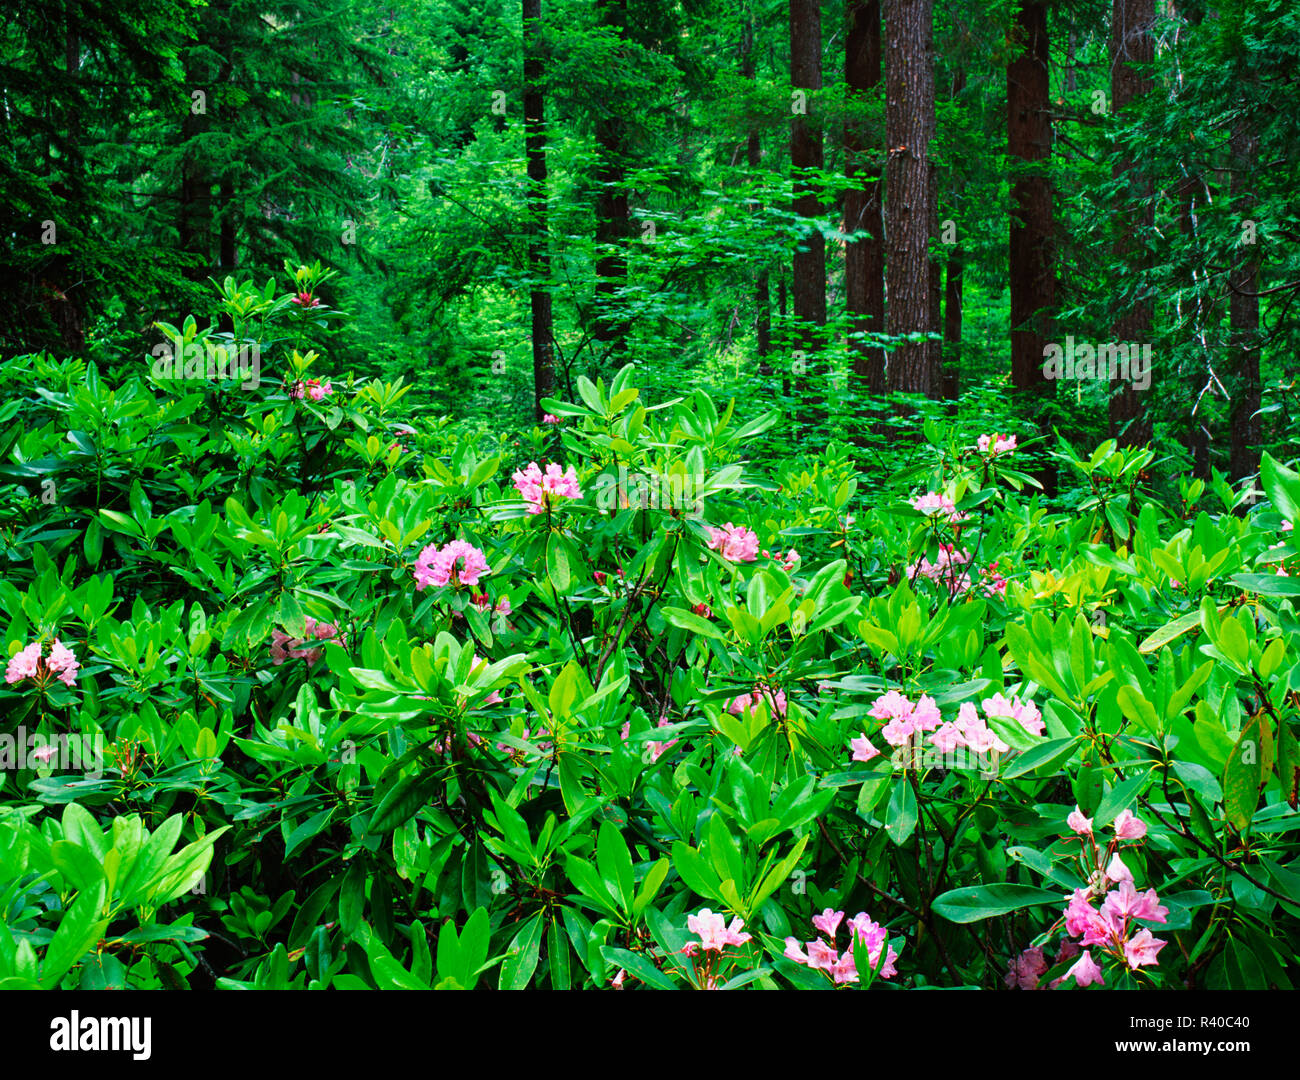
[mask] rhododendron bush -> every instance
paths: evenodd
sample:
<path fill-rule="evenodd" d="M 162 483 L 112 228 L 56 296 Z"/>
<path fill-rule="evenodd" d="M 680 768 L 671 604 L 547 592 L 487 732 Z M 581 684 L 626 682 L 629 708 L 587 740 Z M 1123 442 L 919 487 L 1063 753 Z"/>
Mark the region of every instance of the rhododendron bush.
<path fill-rule="evenodd" d="M 703 392 L 651 401 L 633 365 L 549 400 L 535 429 L 481 438 L 406 408 L 408 384 L 362 381 L 332 366 L 316 335 L 330 315 L 320 268 L 300 268 L 286 293 L 227 280 L 220 308 L 235 328 L 224 344 L 261 347 L 261 387 L 139 376 L 111 386 L 93 367 L 15 359 L 1 367 L 0 634 L 6 668 L 0 691 L 0 987 L 523 988 L 1003 988 L 1068 992 L 1122 988 L 1291 988 L 1300 926 L 1299 549 L 1290 526 L 1300 513 L 1300 476 L 1268 456 L 1254 502 L 1222 483 L 1185 482 L 1174 506 L 1142 487 L 1151 452 L 1102 445 L 1088 456 L 1039 435 L 923 426 L 916 466 L 865 484 L 842 445 L 796 460 L 749 459 L 757 439 L 780 428 L 781 414 L 741 415 Z M 1020 456 L 1037 441 L 1081 493 L 1069 512 L 1046 508 Z M 71 741 L 96 753 L 76 765 L 61 752 Z M 216 341 L 188 319 L 177 340 Z"/>

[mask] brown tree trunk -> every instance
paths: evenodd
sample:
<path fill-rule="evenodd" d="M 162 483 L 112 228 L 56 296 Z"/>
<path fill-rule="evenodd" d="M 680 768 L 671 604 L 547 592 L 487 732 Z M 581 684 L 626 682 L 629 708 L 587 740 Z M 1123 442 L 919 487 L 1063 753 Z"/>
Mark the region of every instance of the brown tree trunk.
<path fill-rule="evenodd" d="M 769 272 L 765 266 L 759 270 L 755 286 L 756 330 L 756 343 L 760 374 L 767 376 L 773 374 L 769 358 L 771 351 L 771 306 Z M 740 51 L 741 76 L 753 82 L 757 79 L 754 57 L 754 19 L 751 7 L 746 3 L 744 11 Z M 751 123 L 747 131 L 746 156 L 747 163 L 751 170 L 757 170 L 761 164 L 761 142 L 758 126 Z M 762 203 L 751 203 L 752 212 L 756 213 L 762 210 Z"/>
<path fill-rule="evenodd" d="M 1261 404 L 1259 333 L 1260 325 L 1259 280 L 1259 261 L 1256 245 L 1240 241 L 1229 278 L 1229 304 L 1230 342 L 1233 365 L 1232 398 L 1230 409 L 1230 471 L 1233 481 L 1257 474 L 1260 466 L 1261 422 L 1257 414 Z M 1251 218 L 1255 202 L 1253 186 L 1258 157 L 1258 138 L 1248 117 L 1242 117 L 1235 126 L 1230 141 L 1232 168 L 1230 187 L 1233 214 L 1238 224 Z"/>
<path fill-rule="evenodd" d="M 793 316 L 800 324 L 795 331 L 795 349 L 804 355 L 792 364 L 801 415 L 811 420 L 816 411 L 812 396 L 813 379 L 819 366 L 816 359 L 821 344 L 818 329 L 826 323 L 826 266 L 824 238 L 818 230 L 799 242 L 792 259 L 792 292 Z M 820 0 L 789 0 L 789 20 L 791 55 L 791 83 L 796 89 L 815 90 L 822 88 Z M 799 170 L 823 167 L 822 133 L 807 115 L 796 110 L 792 116 L 790 148 L 792 167 L 795 171 L 796 213 L 803 217 L 820 217 L 821 208 L 817 198 L 817 185 L 801 176 Z"/>
<path fill-rule="evenodd" d="M 555 393 L 552 296 L 549 290 L 550 260 L 548 247 L 546 191 L 547 177 L 546 136 L 544 123 L 543 62 L 540 48 L 542 0 L 522 0 L 522 22 L 524 50 L 524 121 L 528 187 L 529 236 L 527 255 L 531 280 L 530 293 L 535 419 L 540 420 L 545 413 L 541 401 Z"/>
<path fill-rule="evenodd" d="M 938 331 L 931 309 L 929 243 L 934 203 L 929 144 L 935 130 L 935 105 L 932 44 L 933 0 L 885 0 L 886 56 L 886 207 L 888 330 L 891 334 Z M 923 393 L 936 399 L 942 390 L 937 350 L 927 344 L 901 344 L 888 360 L 887 383 L 890 390 Z"/>
<path fill-rule="evenodd" d="M 845 253 L 846 308 L 853 317 L 851 328 L 854 332 L 885 332 L 884 273 L 884 234 L 879 163 L 880 141 L 863 123 L 850 119 L 843 130 L 847 178 L 865 177 L 863 188 L 847 191 L 844 206 L 844 232 L 866 231 L 870 237 L 847 243 Z M 880 0 L 849 0 L 845 74 L 851 103 L 862 103 L 881 82 L 882 57 L 881 52 Z M 870 393 L 877 394 L 885 391 L 885 356 L 882 348 L 855 341 L 850 346 L 854 354 L 853 369 Z"/>
<path fill-rule="evenodd" d="M 1047 6 L 1043 0 L 1021 0 L 1017 13 L 1017 45 L 1024 48 L 1007 68 L 1007 108 L 1008 155 L 1034 167 L 1034 174 L 1019 176 L 1013 183 L 1010 221 L 1009 262 L 1012 385 L 1021 390 L 1032 390 L 1043 385 L 1044 350 L 1049 340 L 1054 293 L 1053 258 L 1053 200 L 1051 182 L 1044 170 L 1051 153 L 1052 137 L 1048 72 Z"/>
<path fill-rule="evenodd" d="M 83 292 L 75 278 L 76 268 L 70 254 L 56 254 L 51 260 L 48 272 L 53 280 L 54 310 L 62 347 L 72 353 L 81 353 L 85 347 Z M 73 197 L 66 202 L 71 210 L 85 186 L 84 161 L 81 149 L 81 124 L 79 95 L 71 93 L 64 117 L 66 127 L 64 148 L 69 194 Z M 72 11 L 68 10 L 65 31 L 65 67 L 69 80 L 78 80 L 80 63 L 80 38 Z M 62 242 L 65 253 L 69 237 L 65 236 Z M 56 231 L 56 252 L 58 236 Z"/>
<path fill-rule="evenodd" d="M 944 305 L 942 370 L 943 374 L 942 388 L 944 400 L 958 402 L 960 394 L 961 344 L 962 336 L 962 296 L 964 261 L 964 254 L 958 236 L 946 264 L 946 281 Z M 952 97 L 954 101 L 965 88 L 966 80 L 964 69 L 958 69 L 953 78 Z M 954 194 L 960 197 L 962 186 L 959 182 L 954 185 Z"/>
<path fill-rule="evenodd" d="M 1119 114 L 1131 101 L 1152 90 L 1152 80 L 1141 74 L 1134 64 L 1148 64 L 1154 59 L 1154 0 L 1114 0 L 1110 44 L 1112 72 L 1112 109 Z M 1119 189 L 1115 210 L 1118 233 L 1115 245 L 1116 264 L 1127 277 L 1144 268 L 1131 237 L 1154 225 L 1154 208 L 1150 200 L 1150 181 L 1127 155 L 1115 166 L 1114 179 L 1130 175 L 1128 190 Z M 1123 446 L 1141 446 L 1152 440 L 1152 426 L 1143 413 L 1141 394 L 1129 379 L 1118 378 L 1112 386 L 1109 404 L 1110 434 Z M 1130 305 L 1112 327 L 1113 341 L 1139 347 L 1152 343 L 1153 307 L 1149 299 Z M 1157 373 L 1153 370 L 1149 374 L 1153 389 Z"/>
<path fill-rule="evenodd" d="M 599 163 L 596 170 L 599 189 L 596 206 L 596 243 L 609 251 L 596 262 L 596 317 L 593 329 L 593 339 L 606 345 L 609 355 L 621 354 L 626 350 L 628 326 L 622 303 L 616 295 L 626 286 L 627 271 L 626 244 L 631 234 L 630 207 L 626 186 L 627 158 L 627 125 L 620 115 L 607 115 L 597 121 L 595 134 L 599 152 Z M 612 29 L 620 39 L 626 38 L 627 29 L 627 10 L 625 0 L 601 0 L 601 24 Z"/>

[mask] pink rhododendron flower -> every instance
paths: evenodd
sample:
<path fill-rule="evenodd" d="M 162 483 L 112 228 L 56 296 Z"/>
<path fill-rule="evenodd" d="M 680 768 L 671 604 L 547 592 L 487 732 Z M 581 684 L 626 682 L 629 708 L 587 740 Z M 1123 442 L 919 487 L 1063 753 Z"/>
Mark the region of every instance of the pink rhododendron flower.
<path fill-rule="evenodd" d="M 692 606 L 691 611 L 695 614 L 705 618 L 712 618 L 712 609 L 702 602 Z"/>
<path fill-rule="evenodd" d="M 906 746 L 916 730 L 909 719 L 894 718 L 882 730 L 881 735 L 889 745 L 896 747 Z"/>
<path fill-rule="evenodd" d="M 543 415 L 541 422 L 544 424 L 553 425 L 561 423 L 560 417 L 548 413 Z"/>
<path fill-rule="evenodd" d="M 307 291 L 303 291 L 292 297 L 290 302 L 304 308 L 312 308 L 321 306 L 321 301 L 317 298 L 313 297 L 311 293 Z"/>
<path fill-rule="evenodd" d="M 713 950 L 720 951 L 728 945 L 741 945 L 751 940 L 751 934 L 741 933 L 744 923 L 739 917 L 734 917 L 729 927 L 726 924 L 725 916 L 720 913 L 714 913 L 708 908 L 702 910 L 696 915 L 689 915 L 687 921 L 689 930 L 701 938 L 700 947 L 705 951 Z"/>
<path fill-rule="evenodd" d="M 708 547 L 719 552 L 725 560 L 733 562 L 752 562 L 756 560 L 758 551 L 758 538 L 756 533 L 744 526 L 735 526 L 729 521 L 722 528 L 707 527 L 709 535 Z"/>
<path fill-rule="evenodd" d="M 781 561 L 782 569 L 788 572 L 792 570 L 800 560 L 800 555 L 792 548 L 786 556 L 781 556 L 779 552 L 775 556 L 765 549 L 761 552 L 764 557 L 775 558 Z"/>
<path fill-rule="evenodd" d="M 1126 809 L 1117 816 L 1113 824 L 1117 839 L 1124 840 L 1136 840 L 1145 837 L 1148 827 L 1139 819 L 1134 816 L 1131 811 Z"/>
<path fill-rule="evenodd" d="M 977 441 L 978 450 L 982 453 L 987 453 L 992 449 L 993 457 L 1001 454 L 1010 452 L 1016 449 L 1016 435 L 1003 437 L 996 434 L 990 435 L 980 435 Z"/>
<path fill-rule="evenodd" d="M 878 719 L 904 718 L 910 715 L 912 710 L 911 702 L 895 690 L 890 690 L 874 702 L 868 714 Z"/>
<path fill-rule="evenodd" d="M 1138 892 L 1131 881 L 1126 879 L 1120 883 L 1119 889 L 1109 892 L 1102 903 L 1102 912 L 1110 914 L 1114 920 L 1133 919 L 1156 922 L 1166 922 L 1169 909 L 1159 904 L 1155 889 Z"/>
<path fill-rule="evenodd" d="M 1168 943 L 1163 940 L 1154 938 L 1150 930 L 1144 929 L 1123 945 L 1125 957 L 1131 969 L 1135 970 L 1141 966 L 1158 965 L 1157 953 Z"/>
<path fill-rule="evenodd" d="M 999 692 L 991 698 L 983 700 L 982 706 L 986 715 L 1017 720 L 1031 735 L 1042 735 L 1046 726 L 1041 719 L 1041 714 L 1032 701 L 1021 703 L 1017 696 L 1009 701 Z"/>
<path fill-rule="evenodd" d="M 1105 985 L 1101 969 L 1091 958 L 1089 951 L 1085 950 L 1071 967 L 1066 972 L 1064 978 L 1074 977 L 1079 988 L 1083 988 L 1093 983 Z"/>
<path fill-rule="evenodd" d="M 868 762 L 881 753 L 869 740 L 867 736 L 865 735 L 850 740 L 850 746 L 853 751 L 852 761 Z"/>
<path fill-rule="evenodd" d="M 1293 531 L 1293 523 L 1289 520 L 1284 520 L 1281 527 L 1281 531 L 1287 532 Z"/>
<path fill-rule="evenodd" d="M 735 715 L 743 715 L 746 710 L 755 711 L 762 702 L 766 702 L 769 716 L 780 719 L 785 717 L 787 708 L 787 697 L 781 689 L 774 690 L 759 684 L 749 695 L 743 694 L 731 700 L 725 707 L 725 711 Z"/>
<path fill-rule="evenodd" d="M 960 567 L 969 562 L 970 556 L 966 553 L 958 550 L 951 544 L 941 544 L 936 560 L 932 562 L 924 555 L 913 570 L 912 577 L 913 582 L 919 577 L 947 586 L 950 596 L 955 597 L 968 590 L 972 584 L 969 572 Z"/>
<path fill-rule="evenodd" d="M 1106 867 L 1105 876 L 1116 883 L 1124 881 L 1132 882 L 1134 877 L 1117 852 Z"/>
<path fill-rule="evenodd" d="M 651 763 L 657 762 L 660 757 L 669 749 L 681 740 L 675 738 L 666 742 L 654 741 L 650 741 L 646 744 L 649 750 Z M 657 727 L 661 728 L 669 725 L 668 717 L 664 716 L 658 720 Z"/>
<path fill-rule="evenodd" d="M 1018 956 L 1011 960 L 1009 971 L 1004 978 L 1004 983 L 1007 987 L 1028 990 L 1037 989 L 1039 977 L 1046 972 L 1048 965 L 1044 958 L 1041 947 L 1032 947 L 1026 949 Z"/>
<path fill-rule="evenodd" d="M 1091 835 L 1092 831 L 1092 819 L 1085 817 L 1081 812 L 1077 804 L 1074 811 L 1067 816 L 1066 822 L 1069 828 L 1076 833 L 1082 835 Z"/>
<path fill-rule="evenodd" d="M 953 752 L 959 747 L 966 744 L 962 734 L 954 723 L 949 722 L 944 724 L 928 737 L 928 741 L 944 754 L 949 754 Z"/>
<path fill-rule="evenodd" d="M 291 659 L 301 658 L 307 660 L 309 667 L 314 667 L 324 655 L 323 647 L 307 647 L 309 642 L 333 640 L 346 647 L 346 639 L 340 633 L 335 623 L 319 622 L 312 616 L 304 615 L 305 635 L 302 639 L 294 639 L 278 628 L 272 631 L 271 654 L 273 664 L 278 667 Z"/>
<path fill-rule="evenodd" d="M 808 943 L 808 959 L 807 963 L 810 968 L 818 969 L 831 970 L 838 961 L 838 951 L 819 939 Z"/>
<path fill-rule="evenodd" d="M 476 586 L 481 576 L 490 573 L 484 552 L 462 540 L 455 540 L 440 549 L 432 544 L 426 546 L 421 552 L 415 567 L 414 573 L 418 592 L 429 586 L 461 585 Z"/>
<path fill-rule="evenodd" d="M 70 687 L 75 684 L 75 673 L 80 666 L 73 653 L 62 644 L 59 639 L 55 638 L 46 665 L 51 672 L 57 673 L 60 680 Z"/>
<path fill-rule="evenodd" d="M 958 512 L 952 499 L 947 495 L 931 491 L 924 495 L 910 500 L 910 505 L 919 512 L 931 517 L 942 513 L 950 524 L 955 524 L 968 520 L 969 516 L 966 512 Z"/>
<path fill-rule="evenodd" d="M 10 659 L 6 671 L 6 682 L 11 684 L 28 677 L 37 677 L 37 662 L 41 659 L 42 647 L 40 642 L 34 642 L 21 650 Z"/>
<path fill-rule="evenodd" d="M 59 751 L 57 745 L 50 744 L 33 749 L 27 757 L 31 760 L 35 760 L 44 763 L 55 757 Z"/>
<path fill-rule="evenodd" d="M 828 908 L 813 918 L 814 927 L 829 939 L 808 942 L 805 953 L 796 937 L 786 937 L 784 956 L 811 969 L 825 971 L 835 984 L 858 982 L 859 978 L 851 943 L 841 956 L 835 945 L 835 936 L 845 913 Z M 889 946 L 886 951 L 888 935 L 886 930 L 870 919 L 866 913 L 860 912 L 849 920 L 850 941 L 854 937 L 860 939 L 867 950 L 872 967 L 884 979 L 898 974 L 894 964 L 898 957 L 898 952 Z"/>
<path fill-rule="evenodd" d="M 921 732 L 931 731 L 938 727 L 941 722 L 941 713 L 933 699 L 927 695 L 922 695 L 913 708 L 910 718 L 911 723 Z"/>
<path fill-rule="evenodd" d="M 544 471 L 533 461 L 526 469 L 513 473 L 514 484 L 521 496 L 529 505 L 528 514 L 538 514 L 555 506 L 557 499 L 581 498 L 581 493 L 575 467 L 571 465 L 566 470 L 556 463 L 549 463 Z"/>

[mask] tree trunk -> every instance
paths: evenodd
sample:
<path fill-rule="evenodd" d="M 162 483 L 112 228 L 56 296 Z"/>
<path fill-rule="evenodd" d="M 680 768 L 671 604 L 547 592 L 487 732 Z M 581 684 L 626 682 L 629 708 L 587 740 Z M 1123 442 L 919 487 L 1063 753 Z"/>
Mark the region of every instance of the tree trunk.
<path fill-rule="evenodd" d="M 1112 72 L 1112 109 L 1119 114 L 1132 100 L 1152 90 L 1152 80 L 1139 73 L 1134 64 L 1148 64 L 1154 59 L 1154 0 L 1114 0 L 1110 45 Z M 1116 165 L 1113 176 L 1117 180 L 1130 173 L 1128 188 L 1117 191 L 1115 213 L 1118 234 L 1115 245 L 1115 265 L 1127 276 L 1145 268 L 1132 240 L 1133 234 L 1150 229 L 1154 222 L 1150 181 L 1127 155 Z M 1143 414 L 1140 396 L 1131 379 L 1118 378 L 1112 387 L 1109 405 L 1110 434 L 1123 446 L 1141 446 L 1152 440 L 1152 426 Z M 1140 346 L 1152 343 L 1153 307 L 1148 299 L 1129 305 L 1112 327 L 1114 342 Z M 1156 371 L 1148 372 L 1154 386 Z"/>
<path fill-rule="evenodd" d="M 866 231 L 870 237 L 845 244 L 846 308 L 853 318 L 851 329 L 856 332 L 885 332 L 884 275 L 884 234 L 879 163 L 875 160 L 880 151 L 879 141 L 863 123 L 851 119 L 845 124 L 844 143 L 847 178 L 865 177 L 864 189 L 847 191 L 844 206 L 844 232 Z M 846 46 L 846 82 L 851 103 L 862 103 L 881 82 L 881 53 L 880 0 L 850 0 Z M 885 356 L 882 348 L 855 341 L 849 346 L 854 354 L 853 369 L 869 393 L 877 394 L 885 391 Z"/>
<path fill-rule="evenodd" d="M 1047 7 L 1043 0 L 1021 0 L 1017 15 L 1018 44 L 1024 48 L 1007 68 L 1007 108 L 1008 155 L 1033 166 L 1035 173 L 1016 178 L 1012 186 L 1009 256 L 1012 385 L 1020 390 L 1032 390 L 1043 385 L 1044 350 L 1049 341 L 1051 310 L 1054 300 L 1053 255 L 1053 200 L 1051 182 L 1044 171 L 1051 152 L 1051 130 L 1048 67 Z"/>
<path fill-rule="evenodd" d="M 944 400 L 958 402 L 960 395 L 961 343 L 962 335 L 962 292 L 964 261 L 964 254 L 958 238 L 947 261 L 943 329 L 944 333 L 942 363 L 942 388 Z M 952 97 L 954 101 L 965 88 L 966 80 L 964 69 L 959 68 L 954 75 L 952 91 Z M 954 184 L 954 195 L 960 196 L 962 188 L 960 181 Z"/>
<path fill-rule="evenodd" d="M 769 376 L 773 373 L 770 361 L 771 345 L 771 305 L 769 272 L 764 265 L 758 272 L 755 288 L 756 330 L 756 344 L 760 375 Z M 741 76 L 752 82 L 757 81 L 754 54 L 754 19 L 752 9 L 746 2 L 742 30 L 740 52 Z M 747 132 L 746 148 L 747 162 L 750 169 L 756 172 L 761 164 L 761 143 L 758 125 L 751 123 Z M 756 214 L 762 210 L 762 203 L 751 203 L 751 211 Z"/>
<path fill-rule="evenodd" d="M 553 396 L 555 389 L 552 298 L 549 290 L 550 260 L 548 248 L 546 190 L 547 179 L 546 136 L 544 121 L 543 63 L 540 45 L 542 0 L 522 0 L 522 23 L 524 51 L 524 121 L 528 187 L 529 236 L 527 253 L 530 278 L 531 329 L 535 419 L 540 420 L 545 413 L 541 399 Z"/>
<path fill-rule="evenodd" d="M 888 152 L 886 171 L 886 207 L 888 330 L 891 334 L 937 331 L 930 302 L 930 263 L 928 248 L 935 197 L 930 166 L 929 144 L 935 129 L 935 107 L 932 40 L 933 0 L 885 0 L 886 56 L 886 137 Z M 937 351 L 928 344 L 900 344 L 888 362 L 887 383 L 890 390 L 923 393 L 936 399 L 942 390 Z"/>
<path fill-rule="evenodd" d="M 816 359 L 821 344 L 818 329 L 826 323 L 826 280 L 825 242 L 820 232 L 815 232 L 799 243 L 792 260 L 792 291 L 793 317 L 801 324 L 795 332 L 795 349 L 803 353 L 792 365 L 801 414 L 807 419 L 813 419 L 812 385 L 818 365 Z M 813 90 L 821 89 L 821 28 L 819 0 L 789 0 L 789 19 L 791 54 L 791 83 L 796 89 Z M 792 104 L 791 161 L 795 173 L 796 213 L 804 217 L 820 216 L 821 210 L 816 194 L 818 185 L 802 178 L 798 170 L 823 167 L 822 132 L 796 104 Z"/>
<path fill-rule="evenodd" d="M 621 301 L 616 294 L 626 286 L 627 272 L 626 244 L 631 234 L 630 209 L 626 183 L 627 161 L 627 126 L 620 114 L 603 115 L 596 123 L 595 131 L 599 154 L 597 177 L 599 188 L 596 206 L 596 243 L 607 250 L 596 262 L 596 317 L 593 329 L 593 339 L 606 345 L 607 356 L 621 354 L 626 350 L 628 326 Z M 627 35 L 627 12 L 625 0 L 602 0 L 600 7 L 602 25 L 613 29 L 620 41 Z"/>
<path fill-rule="evenodd" d="M 1260 327 L 1259 278 L 1259 260 L 1256 246 L 1239 241 L 1229 279 L 1230 296 L 1229 303 L 1230 340 L 1234 376 L 1230 412 L 1230 471 L 1233 481 L 1257 474 L 1260 466 L 1261 422 L 1257 413 L 1261 405 L 1259 331 Z M 1242 117 L 1235 126 L 1230 141 L 1232 168 L 1230 187 L 1233 214 L 1238 224 L 1252 217 L 1255 201 L 1253 187 L 1258 158 L 1258 138 L 1248 117 Z"/>

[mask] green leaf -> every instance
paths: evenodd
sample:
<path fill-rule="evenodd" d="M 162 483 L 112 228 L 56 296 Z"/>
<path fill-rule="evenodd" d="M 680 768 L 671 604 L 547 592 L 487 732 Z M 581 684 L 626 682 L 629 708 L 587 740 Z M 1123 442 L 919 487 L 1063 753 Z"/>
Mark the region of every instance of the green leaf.
<path fill-rule="evenodd" d="M 572 585 L 572 572 L 569 553 L 567 545 L 559 534 L 553 532 L 547 539 L 546 556 L 547 577 L 559 594 L 568 594 Z"/>
<path fill-rule="evenodd" d="M 1012 779 L 1031 772 L 1041 776 L 1055 775 L 1060 766 L 1072 758 L 1078 746 L 1078 739 L 1069 738 L 1048 741 L 1017 755 L 1008 768 L 1002 771 L 1001 776 L 1005 779 Z"/>
<path fill-rule="evenodd" d="M 63 916 L 46 952 L 41 967 L 40 985 L 45 990 L 55 989 L 62 978 L 72 966 L 86 954 L 102 936 L 108 925 L 108 920 L 99 918 L 104 900 L 105 886 L 102 879 L 95 887 L 81 891 L 76 900 Z M 9 934 L 8 927 L 0 926 L 0 933 Z"/>
<path fill-rule="evenodd" d="M 523 990 L 527 987 L 538 965 L 544 913 L 539 912 L 517 933 L 508 948 L 508 954 L 502 966 L 499 984 L 501 990 Z"/>
<path fill-rule="evenodd" d="M 1253 818 L 1262 789 L 1272 770 L 1272 725 L 1264 714 L 1259 714 L 1244 725 L 1226 765 L 1223 784 L 1225 815 L 1229 824 L 1238 832 L 1244 832 Z"/>
<path fill-rule="evenodd" d="M 597 848 L 597 860 L 599 869 L 609 894 L 620 899 L 623 912 L 631 912 L 634 896 L 634 868 L 629 850 L 619 831 L 612 823 L 605 821 L 600 825 Z"/>
<path fill-rule="evenodd" d="M 909 838 L 916 826 L 918 817 L 918 809 L 915 795 L 907 779 L 904 775 L 898 779 L 891 794 L 886 815 L 886 831 L 891 841 L 897 845 L 901 845 Z"/>
<path fill-rule="evenodd" d="M 688 610 L 675 607 L 665 607 L 661 610 L 665 620 L 669 625 L 718 640 L 726 641 L 726 634 L 721 628 L 712 622 Z"/>
<path fill-rule="evenodd" d="M 1052 891 L 1026 885 L 1002 883 L 951 890 L 934 899 L 931 910 L 952 922 L 968 923 L 1003 915 L 1032 906 L 1045 905 L 1059 907 L 1064 903 L 1060 891 Z"/>
<path fill-rule="evenodd" d="M 662 990 L 674 990 L 678 988 L 671 978 L 656 968 L 651 962 L 640 955 L 621 948 L 602 946 L 600 952 L 603 958 L 610 963 L 618 966 L 647 985 Z"/>
<path fill-rule="evenodd" d="M 1094 829 L 1100 829 L 1109 824 L 1124 810 L 1134 803 L 1149 779 L 1149 771 L 1132 777 L 1114 786 L 1103 796 L 1094 816 Z"/>
<path fill-rule="evenodd" d="M 372 835 L 390 832 L 406 822 L 425 805 L 443 782 L 436 771 L 424 774 L 409 774 L 400 778 L 386 794 L 375 811 L 367 832 Z"/>

